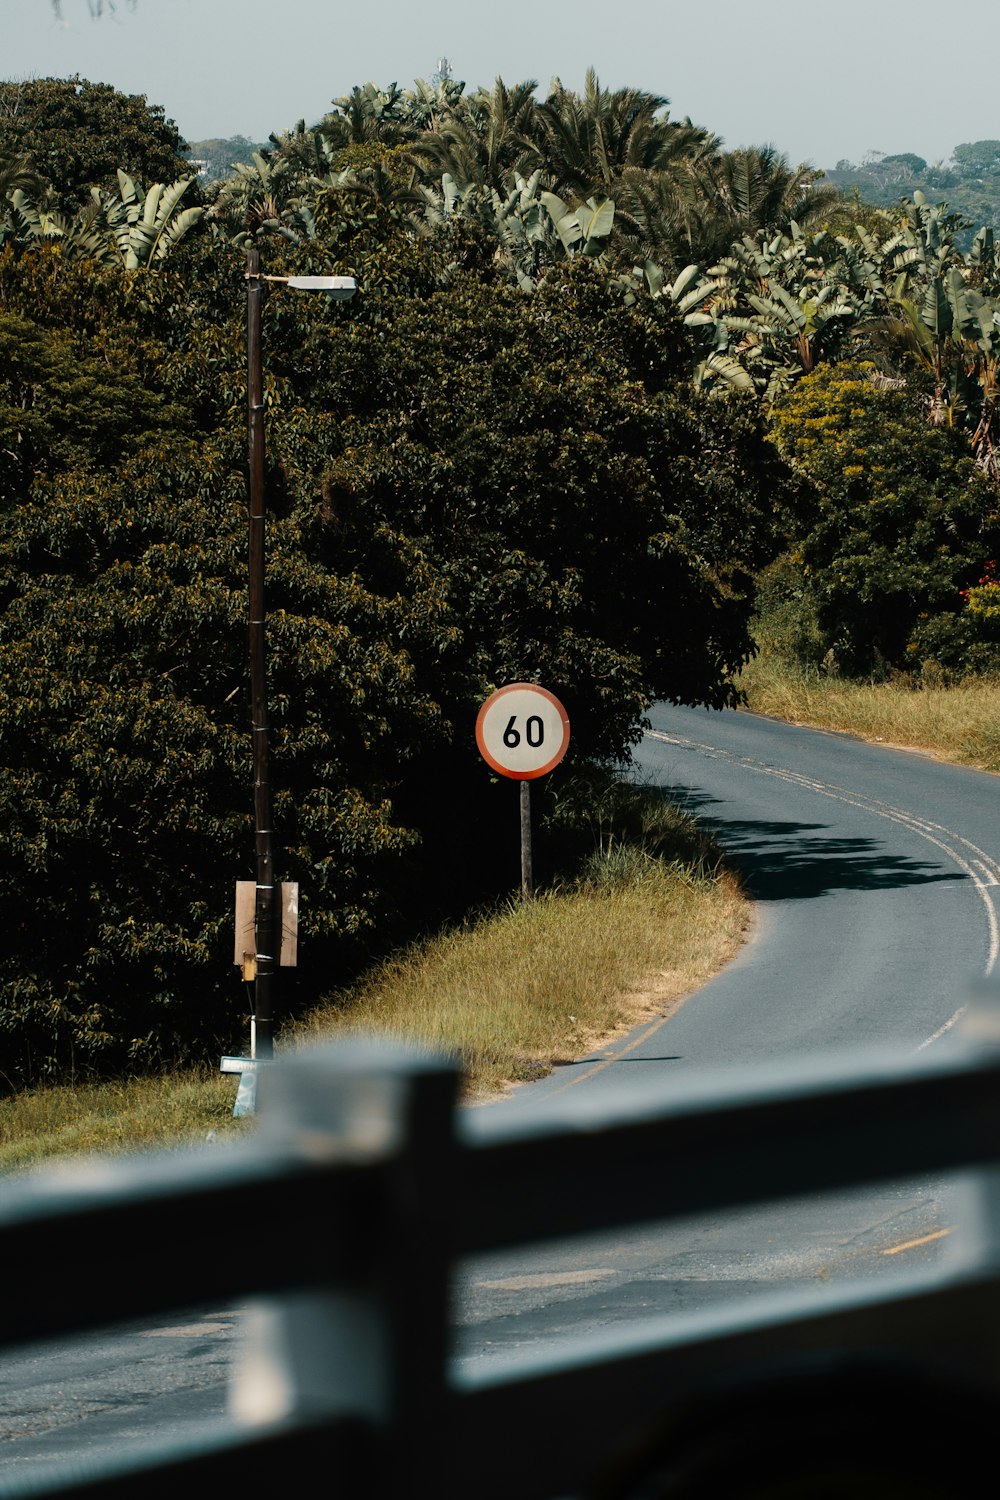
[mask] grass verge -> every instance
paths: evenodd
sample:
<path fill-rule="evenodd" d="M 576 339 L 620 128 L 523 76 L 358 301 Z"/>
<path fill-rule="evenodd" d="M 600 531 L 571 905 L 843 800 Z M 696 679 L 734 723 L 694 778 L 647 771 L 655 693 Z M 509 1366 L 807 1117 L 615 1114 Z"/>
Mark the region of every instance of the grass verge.
<path fill-rule="evenodd" d="M 885 682 L 858 682 L 807 674 L 784 667 L 773 658 L 761 658 L 749 665 L 740 680 L 749 709 L 797 724 L 843 731 L 888 744 L 924 750 L 949 760 L 1000 774 L 1000 681 L 993 679 L 966 679 L 953 685 L 930 685 L 905 676 Z"/>
<path fill-rule="evenodd" d="M 374 968 L 358 985 L 331 996 L 308 1017 L 278 1038 L 279 1051 L 359 1030 L 393 1035 L 457 1054 L 464 1068 L 467 1098 L 494 1095 L 513 1083 L 539 1077 L 558 1061 L 579 1058 L 600 1042 L 656 1014 L 665 1014 L 733 957 L 748 927 L 751 909 L 734 876 L 720 867 L 717 853 L 690 819 L 653 793 L 623 786 L 609 798 L 606 794 L 592 828 L 600 846 L 575 882 L 540 894 L 531 904 L 517 902 L 422 943 Z M 91 1153 L 111 1154 L 226 1137 L 253 1127 L 253 1120 L 231 1118 L 237 1080 L 205 1070 L 156 1078 L 35 1090 L 0 1101 L 0 1171 L 18 1171 L 54 1159 Z"/>
<path fill-rule="evenodd" d="M 247 1121 L 232 1119 L 235 1083 L 205 1068 L 147 1078 L 30 1090 L 0 1101 L 0 1171 L 8 1172 L 32 1167 L 50 1159 L 91 1154 L 126 1154 L 146 1147 L 203 1143 L 207 1136 L 235 1133 L 247 1128 Z"/>
<path fill-rule="evenodd" d="M 454 1053 L 461 1059 L 470 1097 L 489 1095 L 514 1082 L 541 1077 L 556 1062 L 581 1057 L 600 1041 L 666 1010 L 723 966 L 736 951 L 748 926 L 749 906 L 732 875 L 699 873 L 626 846 L 595 862 L 574 889 L 545 893 L 531 903 L 513 905 L 468 929 L 446 933 L 376 968 L 361 985 L 320 1005 L 296 1034 L 299 1044 L 326 1039 L 347 1028 L 388 1034 Z"/>

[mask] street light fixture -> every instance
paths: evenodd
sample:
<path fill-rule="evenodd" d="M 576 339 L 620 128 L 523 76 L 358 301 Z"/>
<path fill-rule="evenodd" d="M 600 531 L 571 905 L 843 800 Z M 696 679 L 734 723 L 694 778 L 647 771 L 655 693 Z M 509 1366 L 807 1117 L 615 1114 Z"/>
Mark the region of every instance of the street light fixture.
<path fill-rule="evenodd" d="M 261 322 L 263 282 L 280 282 L 301 290 L 320 291 L 337 300 L 349 299 L 357 289 L 355 279 L 343 276 L 266 276 L 261 273 L 259 249 L 251 240 L 247 252 L 248 478 L 249 520 L 249 566 L 248 609 L 256 858 L 254 1000 L 254 1014 L 251 1020 L 251 1058 L 268 1059 L 273 1056 L 272 1011 L 272 979 L 280 957 L 279 905 L 274 880 L 274 857 L 269 770 L 269 732 L 266 671 L 265 608 L 265 556 L 264 415 Z"/>

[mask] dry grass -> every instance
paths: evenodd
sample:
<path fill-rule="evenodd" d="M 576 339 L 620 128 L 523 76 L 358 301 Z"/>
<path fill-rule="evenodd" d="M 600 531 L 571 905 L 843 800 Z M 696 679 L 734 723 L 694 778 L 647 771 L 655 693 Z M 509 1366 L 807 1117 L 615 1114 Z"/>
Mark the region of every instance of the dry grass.
<path fill-rule="evenodd" d="M 863 683 L 793 673 L 781 668 L 772 658 L 752 663 L 741 680 L 751 710 L 799 724 L 844 731 L 884 743 L 926 750 L 945 759 L 1000 773 L 1000 680 L 969 679 L 953 685 L 929 685 L 908 677 L 883 683 Z"/>
<path fill-rule="evenodd" d="M 732 876 L 702 877 L 629 848 L 603 861 L 606 878 L 592 878 L 575 891 L 550 894 L 501 912 L 471 929 L 445 934 L 376 969 L 360 987 L 321 1006 L 296 1035 L 302 1044 L 348 1029 L 387 1033 L 459 1055 L 471 1095 L 495 1092 L 516 1081 L 540 1077 L 557 1061 L 581 1057 L 597 1042 L 669 1007 L 720 969 L 737 950 L 749 922 L 749 905 Z"/>
<path fill-rule="evenodd" d="M 587 814 L 599 849 L 576 884 L 509 907 L 421 944 L 381 964 L 350 990 L 333 995 L 306 1020 L 278 1037 L 279 1051 L 356 1029 L 404 1038 L 457 1055 L 465 1071 L 468 1097 L 496 1093 L 513 1083 L 541 1076 L 554 1062 L 582 1057 L 598 1042 L 672 1007 L 723 966 L 739 947 L 749 923 L 750 907 L 733 876 L 717 868 L 718 854 L 689 818 L 649 791 L 621 784 L 606 790 L 598 811 Z M 253 1119 L 231 1117 L 237 1081 L 206 1070 L 168 1077 L 30 1091 L 0 1102 L 0 1172 L 31 1167 L 46 1159 L 90 1153 L 127 1153 L 147 1146 L 182 1145 L 253 1128 Z"/>

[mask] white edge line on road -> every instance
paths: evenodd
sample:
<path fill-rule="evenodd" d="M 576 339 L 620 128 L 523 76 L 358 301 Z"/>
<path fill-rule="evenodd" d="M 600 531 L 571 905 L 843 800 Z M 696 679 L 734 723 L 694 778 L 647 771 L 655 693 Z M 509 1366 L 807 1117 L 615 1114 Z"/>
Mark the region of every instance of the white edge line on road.
<path fill-rule="evenodd" d="M 1000 918 L 987 890 L 1000 886 L 1000 864 L 984 851 L 951 830 L 886 803 L 784 768 L 777 767 L 707 744 L 649 729 L 644 737 L 683 748 L 708 752 L 719 758 L 736 761 L 748 769 L 789 781 L 802 787 L 905 826 L 938 848 L 961 869 L 972 882 L 985 908 L 989 938 L 985 976 L 990 977 L 1000 958 Z M 917 1051 L 922 1050 L 945 1035 L 966 1011 L 964 1005 L 936 1032 L 919 1044 Z M 978 858 L 970 862 L 944 839 L 962 845 Z M 978 864 L 981 875 L 973 866 Z"/>

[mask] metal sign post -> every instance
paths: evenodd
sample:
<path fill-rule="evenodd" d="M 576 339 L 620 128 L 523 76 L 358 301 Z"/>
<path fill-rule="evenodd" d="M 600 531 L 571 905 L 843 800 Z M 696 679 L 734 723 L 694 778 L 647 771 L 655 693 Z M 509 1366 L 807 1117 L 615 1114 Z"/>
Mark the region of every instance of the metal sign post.
<path fill-rule="evenodd" d="M 533 896 L 531 828 L 530 781 L 525 779 L 520 781 L 520 838 L 521 860 L 521 887 L 522 899 L 530 900 Z"/>
<path fill-rule="evenodd" d="M 476 721 L 476 739 L 480 753 L 493 770 L 506 777 L 520 781 L 521 890 L 524 900 L 533 896 L 530 796 L 530 782 L 552 770 L 565 755 L 570 740 L 570 724 L 565 708 L 554 695 L 536 684 L 516 683 L 501 688 L 483 703 Z"/>

